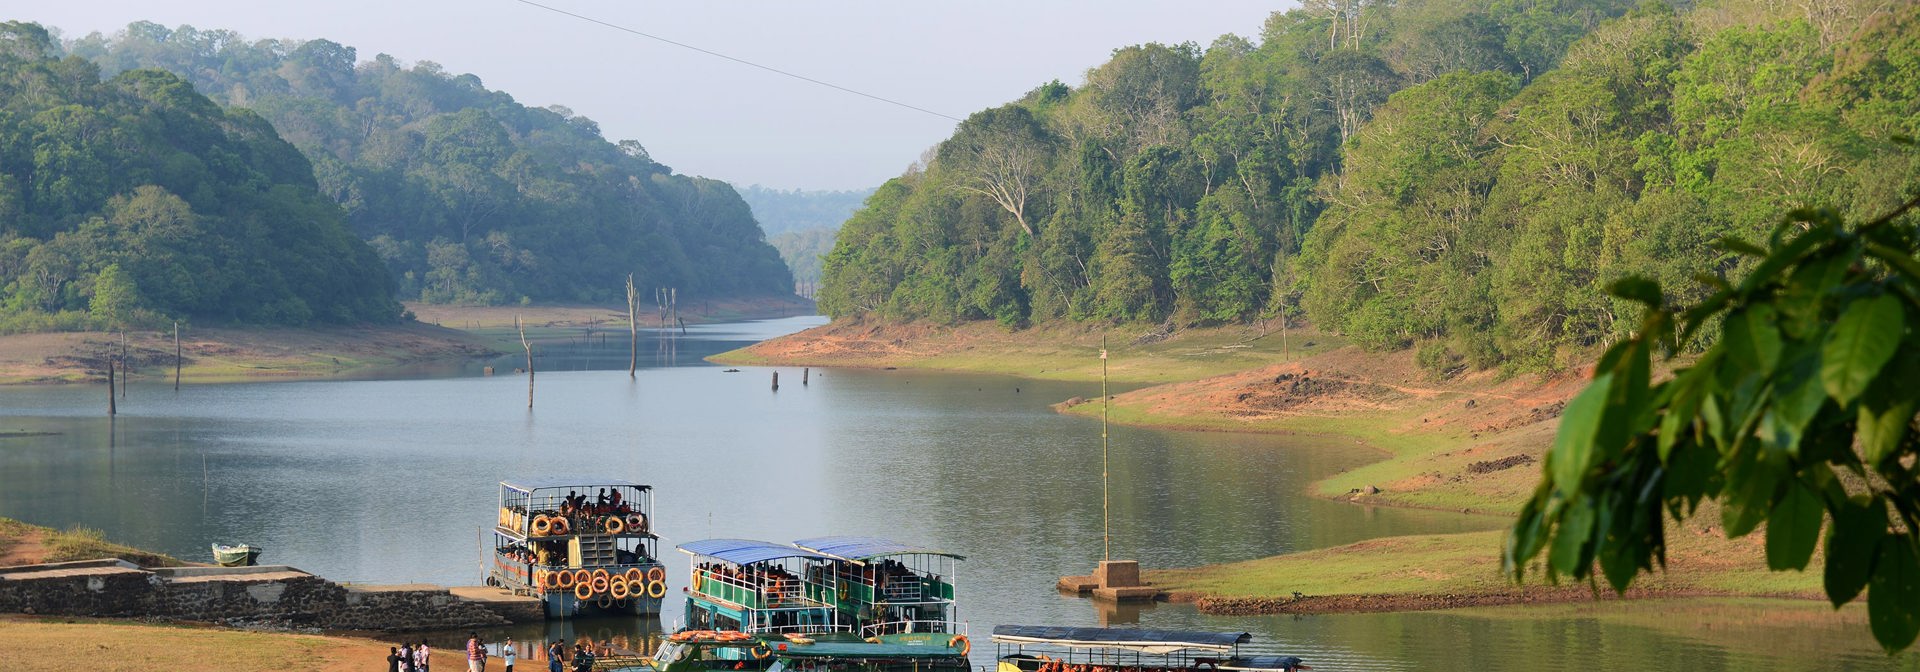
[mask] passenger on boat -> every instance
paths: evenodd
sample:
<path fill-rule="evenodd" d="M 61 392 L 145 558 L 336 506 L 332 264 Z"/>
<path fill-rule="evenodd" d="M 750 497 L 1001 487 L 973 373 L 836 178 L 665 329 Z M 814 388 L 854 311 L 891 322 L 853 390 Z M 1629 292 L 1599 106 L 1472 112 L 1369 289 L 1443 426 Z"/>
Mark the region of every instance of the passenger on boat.
<path fill-rule="evenodd" d="M 611 492 L 609 496 L 609 501 L 612 506 L 614 511 L 620 513 L 627 513 L 628 511 L 623 501 L 622 495 L 619 489 L 615 488 Z"/>

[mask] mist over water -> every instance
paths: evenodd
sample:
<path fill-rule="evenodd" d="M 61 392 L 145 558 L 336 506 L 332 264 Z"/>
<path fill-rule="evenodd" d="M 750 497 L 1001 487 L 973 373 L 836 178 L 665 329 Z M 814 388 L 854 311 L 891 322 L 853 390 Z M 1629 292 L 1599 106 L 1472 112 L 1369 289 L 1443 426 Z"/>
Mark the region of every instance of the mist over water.
<path fill-rule="evenodd" d="M 1800 603 L 1689 601 L 1689 615 L 1723 627 L 1665 628 L 1658 604 L 1529 610 L 1253 618 L 1204 616 L 1183 605 L 1153 605 L 1100 612 L 1092 602 L 1054 593 L 1055 577 L 1089 572 L 1102 553 L 1099 422 L 1055 414 L 1047 405 L 1074 396 L 1098 397 L 1098 385 L 913 371 L 814 369 L 806 386 L 799 368 L 780 368 L 781 388 L 771 391 L 772 369 L 747 367 L 729 374 L 699 358 L 823 322 L 812 317 L 691 328 L 686 337 L 643 341 L 639 377 L 628 379 L 624 334 L 541 346 L 535 408 L 528 411 L 521 357 L 411 371 L 418 378 L 198 385 L 134 384 L 117 420 L 106 419 L 99 385 L 0 388 L 0 432 L 53 432 L 51 436 L 0 438 L 0 515 L 54 527 L 94 526 L 114 540 L 200 561 L 214 541 L 265 546 L 263 562 L 292 565 L 342 582 L 478 584 L 500 479 L 577 474 L 653 483 L 661 547 L 714 536 L 786 540 L 834 534 L 876 534 L 965 554 L 958 578 L 962 617 L 971 622 L 978 662 L 990 660 L 986 634 L 998 623 L 1138 623 L 1157 627 L 1249 630 L 1257 649 L 1300 654 L 1322 670 L 1659 669 L 1912 669 L 1917 658 L 1887 659 L 1876 651 L 1859 620 L 1847 624 Z M 1114 555 L 1162 568 L 1247 559 L 1391 535 L 1495 529 L 1503 519 L 1441 512 L 1362 507 L 1307 497 L 1311 481 L 1376 458 L 1351 440 L 1162 431 L 1117 427 L 1112 429 L 1112 546 Z M 525 640 L 595 631 L 641 636 L 657 627 L 639 620 L 507 629 Z M 672 589 L 661 628 L 679 622 L 688 556 L 665 549 Z"/>

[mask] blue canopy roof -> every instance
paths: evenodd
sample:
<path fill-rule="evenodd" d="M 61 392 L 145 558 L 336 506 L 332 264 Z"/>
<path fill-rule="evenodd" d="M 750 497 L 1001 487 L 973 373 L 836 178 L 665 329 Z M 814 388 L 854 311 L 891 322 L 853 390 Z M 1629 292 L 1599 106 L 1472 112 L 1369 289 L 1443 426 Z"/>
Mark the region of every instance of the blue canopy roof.
<path fill-rule="evenodd" d="M 840 559 L 862 562 L 872 558 L 891 555 L 916 554 L 938 555 L 963 560 L 964 556 L 937 550 L 914 546 L 882 538 L 861 536 L 832 536 L 797 540 L 793 545 Z"/>
<path fill-rule="evenodd" d="M 709 539 L 684 543 L 677 546 L 679 550 L 690 554 L 709 557 L 738 565 L 746 565 L 773 560 L 792 557 L 811 559 L 831 559 L 822 555 L 788 545 L 753 540 L 735 539 Z"/>
<path fill-rule="evenodd" d="M 1065 646 L 1096 647 L 1107 646 L 1114 647 L 1193 648 L 1225 649 L 1251 641 L 1251 634 L 1243 632 L 1179 631 L 1161 630 L 1016 625 L 998 625 L 993 630 L 993 639 Z"/>
<path fill-rule="evenodd" d="M 500 483 L 504 487 L 523 492 L 530 492 L 541 489 L 566 489 L 587 490 L 589 495 L 593 494 L 592 489 L 610 487 L 631 487 L 649 491 L 651 486 L 620 479 L 600 477 L 576 476 L 574 477 L 547 477 L 504 480 Z"/>

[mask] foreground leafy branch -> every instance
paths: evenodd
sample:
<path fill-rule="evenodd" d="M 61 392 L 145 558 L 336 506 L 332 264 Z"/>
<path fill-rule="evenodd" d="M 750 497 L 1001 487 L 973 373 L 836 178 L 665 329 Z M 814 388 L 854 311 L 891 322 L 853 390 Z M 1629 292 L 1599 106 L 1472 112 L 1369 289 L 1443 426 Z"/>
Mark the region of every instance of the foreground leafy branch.
<path fill-rule="evenodd" d="M 1757 260 L 1737 286 L 1711 274 L 1700 277 L 1718 290 L 1694 308 L 1669 307 L 1657 282 L 1639 278 L 1621 279 L 1608 292 L 1648 307 L 1637 334 L 1610 347 L 1596 366 L 1591 383 L 1567 405 L 1540 484 L 1507 539 L 1505 569 L 1516 581 L 1543 551 L 1546 576 L 1591 580 L 1596 569 L 1616 591 L 1625 591 L 1639 573 L 1666 563 L 1665 513 L 1682 520 L 1708 499 L 1717 500 L 1728 537 L 1744 536 L 1766 522 L 1766 560 L 1772 570 L 1805 569 L 1825 531 L 1824 588 L 1836 608 L 1866 591 L 1871 631 L 1889 653 L 1905 649 L 1920 635 L 1920 488 L 1920 441 L 1911 428 L 1920 398 L 1920 239 L 1910 212 L 1920 205 L 1918 197 L 1875 220 L 1851 228 L 1832 210 L 1798 210 L 1776 227 L 1765 247 L 1730 238 L 1720 241 L 1726 251 Z M 1654 353 L 1671 360 L 1716 327 L 1719 335 L 1696 360 L 1658 383 L 1650 375 Z"/>

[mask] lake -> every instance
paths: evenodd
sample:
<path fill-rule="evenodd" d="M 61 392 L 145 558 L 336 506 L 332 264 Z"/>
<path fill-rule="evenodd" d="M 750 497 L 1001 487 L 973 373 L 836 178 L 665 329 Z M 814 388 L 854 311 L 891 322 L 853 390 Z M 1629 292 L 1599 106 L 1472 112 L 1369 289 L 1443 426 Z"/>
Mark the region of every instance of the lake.
<path fill-rule="evenodd" d="M 117 419 L 106 418 L 101 385 L 0 388 L 0 432 L 53 432 L 0 440 L 0 515 L 49 526 L 98 528 L 114 540 L 200 561 L 214 540 L 265 546 L 264 560 L 351 582 L 477 584 L 500 479 L 525 476 L 602 475 L 654 484 L 662 548 L 708 536 L 785 540 L 836 534 L 879 534 L 967 555 L 958 575 L 962 617 L 971 622 L 980 662 L 991 654 L 985 635 L 999 623 L 1140 623 L 1157 627 L 1249 630 L 1260 650 L 1294 652 L 1323 670 L 1658 669 L 1920 669 L 1916 656 L 1888 659 L 1873 646 L 1860 614 L 1837 615 L 1815 603 L 1730 601 L 1259 618 L 1205 616 L 1186 606 L 1162 604 L 1101 613 L 1093 603 L 1053 592 L 1058 575 L 1088 573 L 1102 552 L 1099 422 L 1055 414 L 1048 405 L 1073 396 L 1098 397 L 1098 385 L 902 370 L 815 369 L 804 386 L 800 368 L 781 368 L 779 391 L 770 390 L 771 368 L 726 373 L 701 357 L 823 322 L 815 317 L 692 327 L 684 337 L 651 337 L 641 345 L 642 370 L 627 377 L 627 348 L 619 336 L 571 339 L 539 345 L 534 409 L 528 410 L 522 357 L 409 370 L 409 378 L 191 385 L 181 390 L 137 377 Z M 1458 513 L 1365 507 L 1307 497 L 1310 482 L 1378 458 L 1353 440 L 1180 432 L 1114 427 L 1112 431 L 1112 554 L 1158 568 L 1245 559 L 1391 535 L 1495 529 L 1506 520 Z M 613 621 L 514 629 L 523 638 L 598 633 L 637 637 L 678 624 L 687 557 L 666 551 L 672 585 L 664 623 Z"/>

